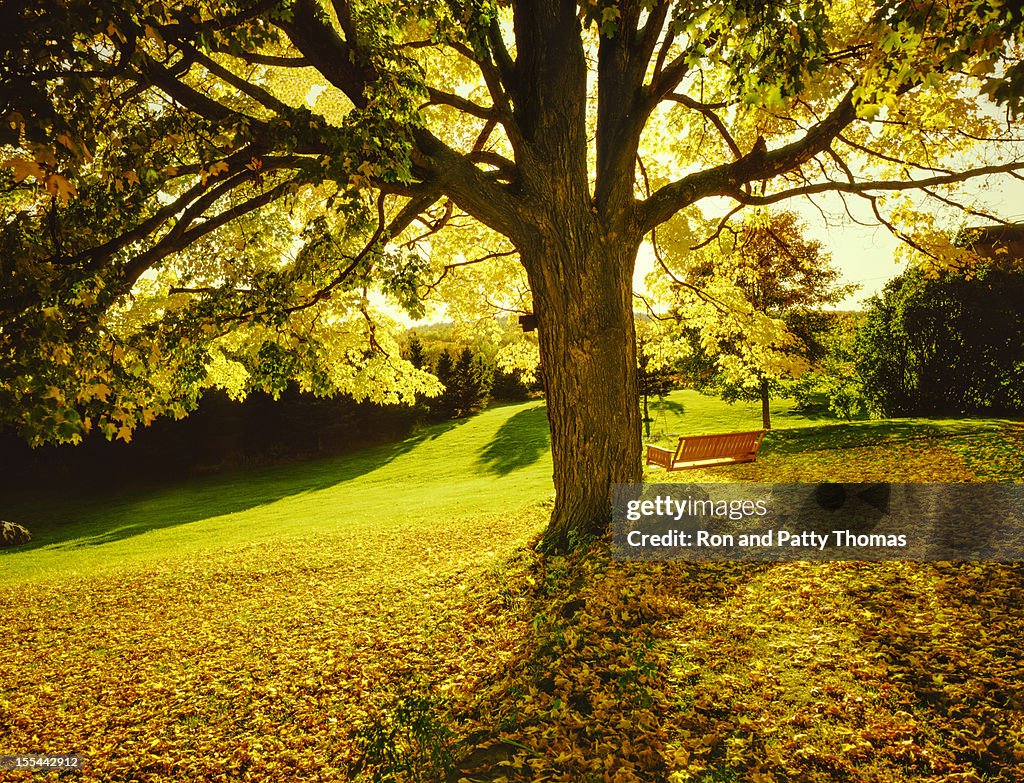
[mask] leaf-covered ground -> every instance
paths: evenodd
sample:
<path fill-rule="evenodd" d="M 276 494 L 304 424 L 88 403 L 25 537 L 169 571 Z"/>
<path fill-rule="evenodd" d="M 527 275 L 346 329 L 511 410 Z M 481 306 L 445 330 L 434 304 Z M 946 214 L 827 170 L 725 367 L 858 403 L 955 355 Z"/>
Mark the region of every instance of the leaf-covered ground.
<path fill-rule="evenodd" d="M 489 736 L 487 767 L 465 766 L 467 776 L 492 780 L 495 759 L 504 763 L 508 779 L 576 781 L 1020 781 L 1024 772 L 1024 655 L 1020 648 L 1020 630 L 1024 625 L 1024 570 L 1019 565 L 879 564 L 845 563 L 742 566 L 658 564 L 640 566 L 609 562 L 597 551 L 560 567 L 583 577 L 579 590 L 551 592 L 517 667 L 475 703 L 470 720 L 498 727 Z"/>
<path fill-rule="evenodd" d="M 1024 568 L 1020 565 L 864 563 L 723 565 L 629 564 L 611 561 L 601 543 L 568 557 L 542 559 L 528 546 L 544 525 L 550 463 L 534 406 L 501 409 L 385 454 L 259 474 L 247 488 L 245 476 L 116 501 L 104 528 L 103 503 L 53 505 L 51 528 L 36 520 L 39 547 L 0 556 L 0 752 L 80 752 L 90 760 L 83 781 L 311 780 L 717 781 L 1018 781 L 1024 779 Z M 802 428 L 773 431 L 757 464 L 673 475 L 686 481 L 1020 481 L 1024 473 L 1024 433 L 1019 423 L 994 421 L 868 422 L 831 427 L 805 420 Z"/>
<path fill-rule="evenodd" d="M 394 694 L 420 680 L 443 682 L 456 691 L 466 690 L 506 643 L 500 617 L 481 613 L 498 582 L 492 572 L 536 527 L 520 516 L 452 521 L 449 529 L 426 536 L 414 528 L 389 527 L 376 533 L 325 535 L 161 561 L 157 567 L 131 569 L 117 575 L 10 586 L 0 591 L 4 637 L 0 675 L 0 752 L 79 752 L 91 760 L 85 780 L 344 780 L 355 757 L 354 731 Z"/>

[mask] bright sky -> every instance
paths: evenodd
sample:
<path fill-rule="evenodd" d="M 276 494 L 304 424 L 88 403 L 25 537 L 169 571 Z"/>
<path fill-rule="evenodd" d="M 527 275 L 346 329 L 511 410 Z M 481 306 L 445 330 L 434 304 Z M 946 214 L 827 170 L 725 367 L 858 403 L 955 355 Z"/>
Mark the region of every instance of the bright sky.
<path fill-rule="evenodd" d="M 885 227 L 877 225 L 873 216 L 861 198 L 847 198 L 854 217 L 869 226 L 856 225 L 847 217 L 837 194 L 816 200 L 835 221 L 831 226 L 825 226 L 820 212 L 809 205 L 790 205 L 807 221 L 808 233 L 822 242 L 831 253 L 835 266 L 844 272 L 844 282 L 860 283 L 862 289 L 839 305 L 839 309 L 857 309 L 870 296 L 879 292 L 886 282 L 901 272 L 905 264 L 896 261 L 895 255 L 900 242 Z M 1011 221 L 1024 220 L 1024 182 L 1006 177 L 993 177 L 987 181 L 979 180 L 977 185 L 971 188 L 972 205 Z M 951 209 L 942 214 L 942 225 L 955 230 L 965 219 L 964 214 Z M 923 208 L 935 210 L 939 204 L 922 196 L 919 202 Z M 991 225 L 993 221 L 982 218 L 969 218 L 968 225 Z M 966 203 L 968 198 L 966 193 L 957 198 Z"/>
<path fill-rule="evenodd" d="M 814 196 L 819 210 L 803 199 L 782 202 L 773 208 L 797 212 L 806 224 L 808 236 L 820 241 L 831 254 L 833 263 L 843 274 L 843 282 L 860 284 L 861 289 L 837 305 L 837 309 L 861 309 L 867 298 L 880 292 L 885 283 L 904 270 L 904 262 L 897 261 L 896 253 L 901 243 L 887 228 L 878 224 L 866 202 L 858 197 L 846 197 L 853 219 L 847 214 L 841 198 L 836 194 Z M 1006 220 L 1024 221 L 1024 182 L 1003 176 L 980 181 L 969 191 L 957 196 L 962 202 L 979 208 L 983 207 Z M 939 203 L 921 196 L 920 205 L 941 215 L 941 225 L 955 231 L 964 220 L 964 214 L 950 208 L 938 213 Z M 635 290 L 643 291 L 643 277 L 651 270 L 654 262 L 641 251 L 634 280 Z M 712 205 L 705 214 L 722 214 L 735 203 L 722 199 L 722 206 Z M 990 225 L 993 221 L 972 217 L 969 225 Z"/>
<path fill-rule="evenodd" d="M 860 224 L 851 219 L 838 195 L 833 194 L 814 199 L 828 217 L 827 223 L 818 210 L 805 201 L 795 201 L 785 206 L 801 215 L 807 226 L 807 233 L 813 238 L 821 241 L 832 257 L 833 265 L 844 273 L 842 283 L 854 283 L 862 286 L 859 290 L 837 305 L 837 309 L 860 309 L 867 298 L 879 292 L 884 284 L 902 271 L 904 265 L 896 261 L 896 252 L 900 243 L 887 228 L 878 224 L 867 205 L 857 197 L 846 199 L 852 215 Z"/>

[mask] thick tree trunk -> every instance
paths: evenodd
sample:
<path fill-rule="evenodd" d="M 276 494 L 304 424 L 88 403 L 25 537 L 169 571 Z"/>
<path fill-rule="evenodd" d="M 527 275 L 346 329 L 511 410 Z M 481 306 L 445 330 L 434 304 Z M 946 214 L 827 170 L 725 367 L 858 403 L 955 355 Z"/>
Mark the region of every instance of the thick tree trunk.
<path fill-rule="evenodd" d="M 603 49 L 605 58 L 618 58 L 619 65 L 602 73 L 596 180 L 592 180 L 587 154 L 592 132 L 588 127 L 588 65 L 577 4 L 571 0 L 548 0 L 536 3 L 513 3 L 517 50 L 510 93 L 516 132 L 511 136 L 518 176 L 511 188 L 514 205 L 481 205 L 474 184 L 462 194 L 468 213 L 479 207 L 491 220 L 491 225 L 511 238 L 529 275 L 545 382 L 552 445 L 556 502 L 544 542 L 550 550 L 562 549 L 588 535 L 605 533 L 610 516 L 611 485 L 641 480 L 641 435 L 632 298 L 632 275 L 643 230 L 635 218 L 633 201 L 635 153 L 641 127 L 629 119 L 636 105 L 647 62 L 632 64 L 633 81 L 616 78 L 618 67 L 630 65 L 619 54 Z"/>
<path fill-rule="evenodd" d="M 767 380 L 761 380 L 760 396 L 762 411 L 762 419 L 763 429 L 767 430 L 771 430 L 770 401 L 769 384 Z"/>
<path fill-rule="evenodd" d="M 563 222 L 561 236 L 551 237 L 524 252 L 524 261 L 530 274 L 542 362 L 545 376 L 548 416 L 551 430 L 556 500 L 544 544 L 552 550 L 563 549 L 582 537 L 605 533 L 610 516 L 610 493 L 613 484 L 641 481 L 641 434 L 631 280 L 637 244 L 606 235 L 588 213 L 575 222 Z"/>

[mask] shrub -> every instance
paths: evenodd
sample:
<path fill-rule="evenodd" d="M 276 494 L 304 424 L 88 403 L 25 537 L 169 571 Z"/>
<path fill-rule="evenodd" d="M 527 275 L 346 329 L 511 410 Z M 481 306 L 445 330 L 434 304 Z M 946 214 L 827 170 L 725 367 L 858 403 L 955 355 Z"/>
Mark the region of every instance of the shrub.
<path fill-rule="evenodd" d="M 886 416 L 987 414 L 1018 413 L 1024 409 L 1024 344 L 1019 337 L 1024 329 L 1024 274 L 989 267 L 969 276 L 947 273 L 933 280 L 919 270 L 910 270 L 887 284 L 881 297 L 873 297 L 857 335 L 856 360 L 858 373 L 863 380 L 865 394 L 874 409 Z"/>

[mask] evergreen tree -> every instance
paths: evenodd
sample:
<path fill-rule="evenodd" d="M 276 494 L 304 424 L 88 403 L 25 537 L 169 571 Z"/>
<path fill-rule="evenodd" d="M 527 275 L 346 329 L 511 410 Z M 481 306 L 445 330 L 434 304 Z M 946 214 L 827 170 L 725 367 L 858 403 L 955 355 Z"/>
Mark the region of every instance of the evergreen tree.
<path fill-rule="evenodd" d="M 460 355 L 453 372 L 453 383 L 457 416 L 466 416 L 477 411 L 487 402 L 493 382 L 493 377 L 492 373 L 481 357 L 475 356 L 470 348 L 466 346 Z"/>
<path fill-rule="evenodd" d="M 529 390 L 517 371 L 507 371 L 499 367 L 494 369 L 492 376 L 492 398 L 496 400 L 515 402 L 526 400 L 528 396 Z"/>
<path fill-rule="evenodd" d="M 476 390 L 476 395 L 475 410 L 479 410 L 485 406 L 491 398 L 492 394 L 494 379 L 494 367 L 484 356 L 478 355 L 475 359 L 473 365 L 474 382 Z"/>
<path fill-rule="evenodd" d="M 428 360 L 421 341 L 414 334 L 410 340 L 407 352 L 408 361 L 417 369 L 422 369 L 427 366 Z"/>
<path fill-rule="evenodd" d="M 434 374 L 445 388 L 443 393 L 431 401 L 431 410 L 435 418 L 442 419 L 448 419 L 454 417 L 457 410 L 458 398 L 455 373 L 455 363 L 450 351 L 446 347 L 439 355 L 434 368 Z"/>

